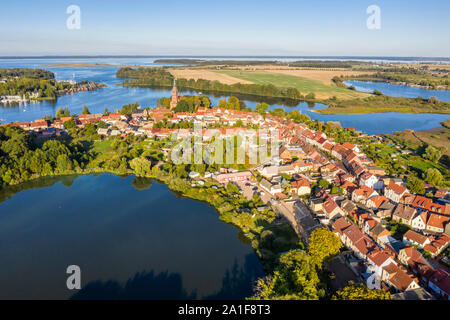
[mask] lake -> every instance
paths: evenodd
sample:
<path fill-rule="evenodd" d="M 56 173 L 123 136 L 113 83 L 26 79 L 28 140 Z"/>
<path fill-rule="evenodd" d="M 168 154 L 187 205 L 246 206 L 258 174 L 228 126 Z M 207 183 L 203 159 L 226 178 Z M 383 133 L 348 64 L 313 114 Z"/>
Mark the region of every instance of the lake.
<path fill-rule="evenodd" d="M 450 91 L 446 90 L 431 90 L 415 87 L 404 85 L 391 84 L 386 82 L 356 81 L 343 81 L 348 86 L 353 85 L 357 91 L 366 92 L 372 92 L 375 90 L 381 91 L 384 94 L 389 96 L 415 98 L 419 97 L 425 98 L 429 98 L 433 96 L 441 101 L 445 101 L 450 102 Z"/>
<path fill-rule="evenodd" d="M 68 107 L 71 112 L 79 114 L 83 111 L 83 105 L 87 105 L 91 113 L 103 113 L 106 106 L 110 112 L 119 109 L 126 104 L 137 102 L 143 107 L 155 107 L 158 99 L 162 97 L 170 97 L 172 91 L 146 88 L 125 88 L 119 85 L 122 81 L 114 76 L 118 68 L 55 67 L 40 67 L 56 73 L 57 80 L 89 80 L 104 83 L 109 86 L 97 91 L 77 93 L 60 97 L 54 102 L 33 103 L 19 106 L 0 106 L 0 117 L 4 122 L 25 121 L 32 121 L 47 115 L 54 115 L 60 107 Z M 322 115 L 313 111 L 327 106 L 322 104 L 308 104 L 304 102 L 285 102 L 278 99 L 269 99 L 245 96 L 237 96 L 245 102 L 248 107 L 254 108 L 258 102 L 266 101 L 270 103 L 270 109 L 282 108 L 288 111 L 296 109 L 310 116 L 313 120 L 328 121 L 332 120 L 339 121 L 343 127 L 353 127 L 369 134 L 390 133 L 407 129 L 422 130 L 439 127 L 441 122 L 447 120 L 450 116 L 439 114 L 419 114 L 389 113 L 353 115 Z M 44 59 L 0 59 L 0 68 L 10 68 L 17 67 L 36 68 L 40 64 L 72 63 L 105 63 L 115 65 L 140 65 L 157 66 L 154 62 L 157 58 L 117 58 L 53 59 L 48 58 Z M 211 98 L 213 105 L 217 105 L 219 100 L 227 98 L 227 95 L 203 93 Z M 186 91 L 181 94 L 199 94 L 193 91 Z"/>
<path fill-rule="evenodd" d="M 65 299 L 72 298 L 95 299 L 103 298 L 136 299 L 213 299 L 217 298 L 238 299 L 251 295 L 251 287 L 255 279 L 263 275 L 261 263 L 249 244 L 241 242 L 238 229 L 219 220 L 218 213 L 210 206 L 204 203 L 177 196 L 164 185 L 148 179 L 137 179 L 133 176 L 123 177 L 107 174 L 95 176 L 71 176 L 41 179 L 21 186 L 22 191 L 10 195 L 10 188 L 0 194 L 0 229 L 1 283 L 0 299 Z M 66 286 L 66 268 L 70 265 L 78 265 L 81 269 L 81 291 L 69 291 Z"/>

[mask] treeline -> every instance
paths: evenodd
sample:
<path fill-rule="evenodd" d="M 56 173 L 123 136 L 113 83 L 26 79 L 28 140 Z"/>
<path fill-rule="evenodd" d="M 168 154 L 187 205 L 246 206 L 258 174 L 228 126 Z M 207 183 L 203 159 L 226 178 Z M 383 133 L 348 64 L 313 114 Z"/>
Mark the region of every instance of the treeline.
<path fill-rule="evenodd" d="M 156 63 L 175 64 L 196 65 L 196 66 L 203 65 L 218 65 L 235 66 L 256 65 L 275 64 L 279 62 L 273 61 L 251 60 L 212 60 L 190 59 L 158 59 L 153 62 Z"/>
<path fill-rule="evenodd" d="M 19 68 L 13 68 L 9 69 L 5 68 L 1 68 L 3 69 L 0 69 L 0 80 L 2 79 L 17 78 L 24 77 L 34 79 L 42 79 L 46 80 L 55 79 L 54 73 L 53 72 L 41 69 Z"/>
<path fill-rule="evenodd" d="M 218 81 L 213 81 L 201 79 L 177 79 L 177 87 L 186 89 L 190 89 L 202 91 L 209 91 L 227 93 L 240 94 L 266 97 L 283 98 L 294 100 L 314 100 L 314 95 L 303 96 L 296 87 L 278 87 L 271 84 L 246 84 L 238 83 L 230 85 L 221 83 Z M 144 68 L 133 69 L 131 68 L 123 68 L 118 71 L 116 75 L 121 78 L 130 78 L 134 80 L 125 80 L 123 83 L 124 86 L 147 87 L 157 86 L 158 87 L 168 87 L 173 85 L 173 76 L 167 71 L 161 68 L 156 69 Z"/>
<path fill-rule="evenodd" d="M 381 72 L 377 72 L 373 74 L 351 76 L 345 77 L 345 80 L 379 81 L 394 82 L 404 83 L 412 85 L 416 85 L 434 88 L 436 88 L 439 86 L 450 86 L 450 78 L 446 75 L 439 75 L 430 73 L 425 71 L 421 69 L 413 68 L 397 68 L 393 69 L 386 69 Z"/>
<path fill-rule="evenodd" d="M 303 61 L 297 61 L 290 63 L 289 62 L 289 66 L 294 67 L 318 68 L 344 68 L 348 69 L 352 68 L 354 64 L 362 64 L 358 62 L 346 61 L 316 61 L 312 60 L 306 61 L 307 60 Z"/>
<path fill-rule="evenodd" d="M 172 86 L 174 78 L 169 72 L 162 68 L 137 68 L 135 69 L 126 67 L 119 69 L 116 73 L 117 78 L 125 78 L 136 79 L 133 81 L 125 80 L 123 85 L 134 85 L 139 86 L 143 85 L 148 86 L 159 86 L 163 87 L 168 86 Z"/>
<path fill-rule="evenodd" d="M 33 140 L 31 136 L 21 128 L 12 126 L 0 127 L 0 187 L 3 185 L 13 185 L 27 181 L 37 177 L 79 172 L 84 168 L 91 159 L 92 155 L 88 153 L 83 144 L 67 140 L 48 140 L 43 143 Z"/>
<path fill-rule="evenodd" d="M 188 95 L 182 97 L 180 101 L 178 102 L 176 108 L 175 106 L 174 112 L 186 112 L 193 113 L 197 111 L 198 107 L 202 107 L 209 108 L 211 107 L 211 101 L 209 97 L 205 96 L 198 96 Z M 162 98 L 157 100 L 157 107 L 170 108 L 171 98 Z"/>
<path fill-rule="evenodd" d="M 384 112 L 401 112 L 424 113 L 450 113 L 450 102 L 441 101 L 434 97 L 431 97 L 427 99 L 420 97 L 415 98 L 395 97 L 384 95 L 382 92 L 375 90 L 373 95 L 363 99 L 359 98 L 350 100 L 339 100 L 334 97 L 322 102 L 330 106 L 329 107 L 318 111 L 321 113 L 340 114 L 339 110 L 346 111 L 344 110 L 357 111 L 360 109 L 364 109 L 364 113 L 379 112 L 380 108 Z M 341 112 L 345 114 L 349 112 Z"/>

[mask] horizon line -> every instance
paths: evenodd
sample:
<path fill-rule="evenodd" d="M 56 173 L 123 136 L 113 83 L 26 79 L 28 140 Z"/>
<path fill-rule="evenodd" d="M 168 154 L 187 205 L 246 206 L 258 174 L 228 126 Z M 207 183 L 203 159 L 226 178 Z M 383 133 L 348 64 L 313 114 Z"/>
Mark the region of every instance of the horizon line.
<path fill-rule="evenodd" d="M 320 58 L 328 59 L 332 58 L 341 59 L 380 59 L 397 60 L 401 59 L 406 60 L 415 60 L 419 59 L 434 60 L 450 60 L 450 57 L 442 57 L 438 56 L 434 57 L 426 56 L 363 56 L 359 55 L 355 56 L 349 55 L 279 55 L 153 55 L 140 55 L 126 54 L 122 55 L 102 54 L 97 55 L 14 55 L 0 56 L 0 59 L 25 59 L 34 58 L 38 59 L 43 58 L 311 58 L 315 59 Z"/>

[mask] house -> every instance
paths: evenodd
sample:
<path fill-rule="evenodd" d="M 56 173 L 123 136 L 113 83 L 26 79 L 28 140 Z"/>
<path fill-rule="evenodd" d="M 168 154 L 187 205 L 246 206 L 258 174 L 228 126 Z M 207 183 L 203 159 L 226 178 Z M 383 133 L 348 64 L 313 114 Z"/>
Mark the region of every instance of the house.
<path fill-rule="evenodd" d="M 386 228 L 383 224 L 379 223 L 376 226 L 371 229 L 369 234 L 377 243 L 381 245 L 381 244 L 379 241 L 380 238 L 385 237 L 391 236 L 391 232 L 388 230 Z"/>
<path fill-rule="evenodd" d="M 428 251 L 431 255 L 433 257 L 437 256 L 438 255 L 449 246 L 450 242 L 450 236 L 449 236 L 445 234 L 442 234 L 436 238 L 428 244 L 424 245 L 424 250 Z"/>
<path fill-rule="evenodd" d="M 444 205 L 438 204 L 433 202 L 432 199 L 421 196 L 416 196 L 413 201 L 412 206 L 413 206 L 421 210 L 428 211 L 439 214 L 445 214 L 446 212 L 446 206 Z"/>
<path fill-rule="evenodd" d="M 421 248 L 422 248 L 427 244 L 431 243 L 430 239 L 427 237 L 412 230 L 408 230 L 403 236 L 403 241 L 405 244 L 409 244 L 416 245 Z"/>
<path fill-rule="evenodd" d="M 305 178 L 301 178 L 299 179 L 291 182 L 291 192 L 292 194 L 296 194 L 300 196 L 310 194 L 311 192 L 310 182 L 306 179 Z"/>
<path fill-rule="evenodd" d="M 355 145 L 348 142 L 344 142 L 341 146 L 349 150 L 354 151 L 357 153 L 361 152 L 360 151 L 359 148 Z"/>
<path fill-rule="evenodd" d="M 438 233 L 443 233 L 445 228 L 445 225 L 449 223 L 450 217 L 436 214 L 434 213 L 430 213 L 428 220 L 425 227 L 425 232 L 433 234 Z"/>
<path fill-rule="evenodd" d="M 328 220 L 329 219 L 333 219 L 337 217 L 341 217 L 344 216 L 344 213 L 333 199 L 329 198 L 323 203 L 323 210 Z"/>
<path fill-rule="evenodd" d="M 357 189 L 352 192 L 352 201 L 357 202 L 365 203 L 370 197 L 379 195 L 378 194 L 378 193 L 372 189 L 366 186 L 362 186 L 361 188 Z"/>
<path fill-rule="evenodd" d="M 259 170 L 259 171 L 262 176 L 269 179 L 277 175 L 278 175 L 278 171 L 279 167 L 277 166 L 267 166 Z"/>
<path fill-rule="evenodd" d="M 309 161 L 300 160 L 296 160 L 292 165 L 296 173 L 306 172 L 312 170 L 313 168 L 313 163 Z"/>
<path fill-rule="evenodd" d="M 239 181 L 250 180 L 253 174 L 249 171 L 239 171 L 241 172 L 230 173 L 226 173 L 217 175 L 215 178 L 219 183 L 225 183 Z"/>
<path fill-rule="evenodd" d="M 369 237 L 367 235 L 363 235 L 363 237 L 361 238 L 354 244 L 355 250 L 356 255 L 363 259 L 366 259 L 368 254 L 377 247 L 376 243 Z"/>
<path fill-rule="evenodd" d="M 411 225 L 412 220 L 418 211 L 414 208 L 406 205 L 399 204 L 396 208 L 393 213 L 392 218 L 394 221 L 409 225 Z"/>
<path fill-rule="evenodd" d="M 429 280 L 428 285 L 429 288 L 436 294 L 446 300 L 450 300 L 450 275 L 446 272 L 440 269 L 438 269 Z"/>
<path fill-rule="evenodd" d="M 282 166 L 278 167 L 278 174 L 282 174 L 291 175 L 295 173 L 297 173 L 292 165 L 284 165 L 286 166 Z"/>
<path fill-rule="evenodd" d="M 409 274 L 394 263 L 392 263 L 383 268 L 382 275 L 382 280 L 395 289 L 399 291 L 405 291 L 420 288 L 417 278 L 416 278 Z"/>
<path fill-rule="evenodd" d="M 398 260 L 404 265 L 416 270 L 418 269 L 418 265 L 425 265 L 429 267 L 430 269 L 434 269 L 433 268 L 425 259 L 420 252 L 418 252 L 415 248 L 411 246 L 404 247 L 406 248 L 401 249 L 398 256 Z"/>
<path fill-rule="evenodd" d="M 282 188 L 280 183 L 273 183 L 265 179 L 262 179 L 259 184 L 261 188 L 265 190 L 273 195 L 277 194 L 282 192 Z"/>
<path fill-rule="evenodd" d="M 111 131 L 107 128 L 99 128 L 97 131 L 98 134 L 102 136 L 108 136 L 110 132 Z"/>
<path fill-rule="evenodd" d="M 345 200 L 340 203 L 340 206 L 342 210 L 345 215 L 350 215 L 356 211 L 357 210 L 357 206 L 351 201 L 349 200 Z"/>
<path fill-rule="evenodd" d="M 376 216 L 382 219 L 385 218 L 391 218 L 393 211 L 394 213 L 395 205 L 389 202 L 383 202 L 379 207 L 377 211 L 376 212 Z"/>
<path fill-rule="evenodd" d="M 324 200 L 321 198 L 310 199 L 310 206 L 312 210 L 316 212 L 320 212 L 323 211 L 323 206 Z"/>
<path fill-rule="evenodd" d="M 349 181 L 345 181 L 341 186 L 342 189 L 344 193 L 344 195 L 348 194 L 352 194 L 352 192 L 358 188 L 355 184 Z"/>
<path fill-rule="evenodd" d="M 421 232 L 425 230 L 427 221 L 428 214 L 429 213 L 425 211 L 415 216 L 412 220 L 411 227 L 416 231 L 421 231 Z"/>
<path fill-rule="evenodd" d="M 393 258 L 387 251 L 383 250 L 374 250 L 368 254 L 367 259 L 372 268 L 371 268 L 381 280 L 383 269 L 383 268 L 391 264 L 392 263 L 396 264 L 395 260 Z"/>
<path fill-rule="evenodd" d="M 359 180 L 360 186 L 366 186 L 373 189 L 376 189 L 374 188 L 378 181 L 378 178 L 374 175 L 368 172 L 364 172 L 360 177 L 360 182 Z"/>
<path fill-rule="evenodd" d="M 351 225 L 345 218 L 341 217 L 340 217 L 333 222 L 332 227 L 333 231 L 341 240 L 343 243 L 343 236 L 344 230 L 351 226 Z"/>
<path fill-rule="evenodd" d="M 385 197 L 392 201 L 396 203 L 399 203 L 402 197 L 407 191 L 407 189 L 400 185 L 399 185 L 392 182 L 388 185 L 384 187 L 384 193 Z"/>
<path fill-rule="evenodd" d="M 373 196 L 366 201 L 366 206 L 371 209 L 378 209 L 384 202 L 388 202 L 389 200 L 384 196 Z"/>

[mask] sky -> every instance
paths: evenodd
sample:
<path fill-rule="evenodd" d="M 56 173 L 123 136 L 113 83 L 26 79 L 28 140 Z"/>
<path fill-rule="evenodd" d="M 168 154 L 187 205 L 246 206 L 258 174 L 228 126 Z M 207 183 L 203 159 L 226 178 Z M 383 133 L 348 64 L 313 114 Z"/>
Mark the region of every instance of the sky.
<path fill-rule="evenodd" d="M 229 0 L 223 1 L 207 0 L 143 0 L 111 1 L 97 0 L 42 0 L 38 1 L 10 0 L 0 0 L 1 15 L 0 24 L 0 56 L 59 55 L 160 55 L 265 56 L 303 56 L 308 55 L 331 56 L 351 56 L 450 57 L 450 0 L 388 0 L 384 1 L 370 0 L 308 0 Z M 70 5 L 77 5 L 80 9 L 80 29 L 68 29 L 66 22 L 71 15 L 65 12 Z M 366 11 L 371 4 L 380 7 L 380 29 L 369 29 L 366 23 L 370 15 Z"/>

